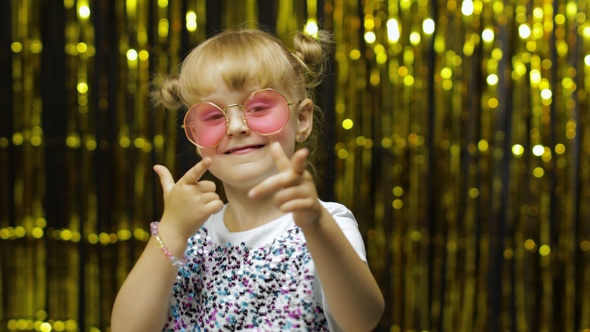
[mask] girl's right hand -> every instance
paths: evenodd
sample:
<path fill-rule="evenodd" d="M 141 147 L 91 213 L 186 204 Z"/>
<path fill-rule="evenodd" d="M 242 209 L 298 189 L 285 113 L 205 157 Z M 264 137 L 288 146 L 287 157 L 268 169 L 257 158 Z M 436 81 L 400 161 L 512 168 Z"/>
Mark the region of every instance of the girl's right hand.
<path fill-rule="evenodd" d="M 165 166 L 159 165 L 154 165 L 154 171 L 158 174 L 163 190 L 164 206 L 164 210 L 161 222 L 162 224 L 174 229 L 177 236 L 187 239 L 196 233 L 210 215 L 221 210 L 224 204 L 216 192 L 216 186 L 214 182 L 210 181 L 199 181 L 212 163 L 210 158 L 205 158 L 188 171 L 176 184 L 170 172 Z"/>

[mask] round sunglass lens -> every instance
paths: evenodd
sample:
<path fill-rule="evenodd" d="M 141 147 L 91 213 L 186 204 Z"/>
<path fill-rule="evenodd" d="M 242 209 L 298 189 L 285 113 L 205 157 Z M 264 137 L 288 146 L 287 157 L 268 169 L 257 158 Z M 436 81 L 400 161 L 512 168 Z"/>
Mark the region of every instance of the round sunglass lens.
<path fill-rule="evenodd" d="M 184 122 L 185 132 L 188 139 L 194 144 L 200 147 L 208 147 L 217 145 L 226 133 L 226 122 L 224 113 L 214 105 L 210 103 L 201 103 L 193 106 L 186 114 Z"/>
<path fill-rule="evenodd" d="M 256 92 L 252 95 L 244 106 L 245 117 L 248 125 L 252 130 L 260 134 L 267 135 L 273 134 L 279 132 L 289 120 L 290 114 L 288 103 L 284 96 L 273 90 L 261 90 Z"/>

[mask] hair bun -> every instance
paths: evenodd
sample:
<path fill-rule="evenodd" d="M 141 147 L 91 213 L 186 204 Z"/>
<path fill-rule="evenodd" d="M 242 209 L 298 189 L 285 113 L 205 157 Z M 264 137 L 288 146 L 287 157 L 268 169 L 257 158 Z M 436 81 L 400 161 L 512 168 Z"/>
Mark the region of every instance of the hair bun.
<path fill-rule="evenodd" d="M 178 78 L 172 77 L 162 79 L 160 84 L 158 88 L 152 94 L 152 99 L 156 105 L 163 105 L 167 109 L 175 109 L 180 108 L 183 104 L 182 100 L 179 94 L 180 89 L 179 82 Z"/>
<path fill-rule="evenodd" d="M 299 60 L 306 78 L 306 86 L 309 88 L 319 85 L 322 81 L 323 75 L 328 63 L 328 57 L 333 45 L 333 36 L 328 32 L 320 29 L 316 38 L 308 34 L 299 31 L 294 38 L 294 50 L 293 55 Z"/>

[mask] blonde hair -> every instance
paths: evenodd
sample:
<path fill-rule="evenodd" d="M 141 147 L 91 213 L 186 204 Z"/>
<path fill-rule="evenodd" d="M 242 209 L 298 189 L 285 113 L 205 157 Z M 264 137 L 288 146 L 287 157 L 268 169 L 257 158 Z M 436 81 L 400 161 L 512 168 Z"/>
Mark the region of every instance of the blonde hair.
<path fill-rule="evenodd" d="M 158 90 L 153 94 L 156 103 L 168 109 L 175 109 L 183 106 L 188 107 L 201 101 L 203 97 L 213 92 L 218 86 L 220 79 L 229 89 L 240 89 L 249 84 L 255 84 L 261 87 L 269 87 L 286 91 L 299 100 L 307 98 L 313 99 L 313 88 L 321 83 L 332 44 L 332 37 L 327 31 L 319 31 L 317 39 L 299 31 L 294 34 L 293 41 L 294 51 L 290 51 L 283 42 L 271 34 L 262 30 L 237 28 L 228 30 L 214 36 L 195 47 L 181 63 L 178 75 L 161 79 Z M 314 161 L 318 144 L 320 129 L 323 122 L 323 112 L 314 105 L 314 129 L 312 134 L 305 142 L 297 144 L 297 148 L 305 146 L 310 149 L 310 160 Z"/>

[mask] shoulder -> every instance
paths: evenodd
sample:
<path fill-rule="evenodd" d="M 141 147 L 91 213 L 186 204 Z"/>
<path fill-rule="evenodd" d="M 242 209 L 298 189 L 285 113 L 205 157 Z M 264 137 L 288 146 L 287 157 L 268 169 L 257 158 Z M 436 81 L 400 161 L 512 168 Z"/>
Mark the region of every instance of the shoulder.
<path fill-rule="evenodd" d="M 326 210 L 333 216 L 336 221 L 340 224 L 340 221 L 346 222 L 346 221 L 350 222 L 356 226 L 358 226 L 355 218 L 352 212 L 349 208 L 342 204 L 334 202 L 328 202 L 320 201 Z"/>
<path fill-rule="evenodd" d="M 348 213 L 352 215 L 352 213 L 345 205 L 335 202 L 331 202 L 321 201 L 320 199 L 320 203 L 332 214 L 339 213 Z"/>

